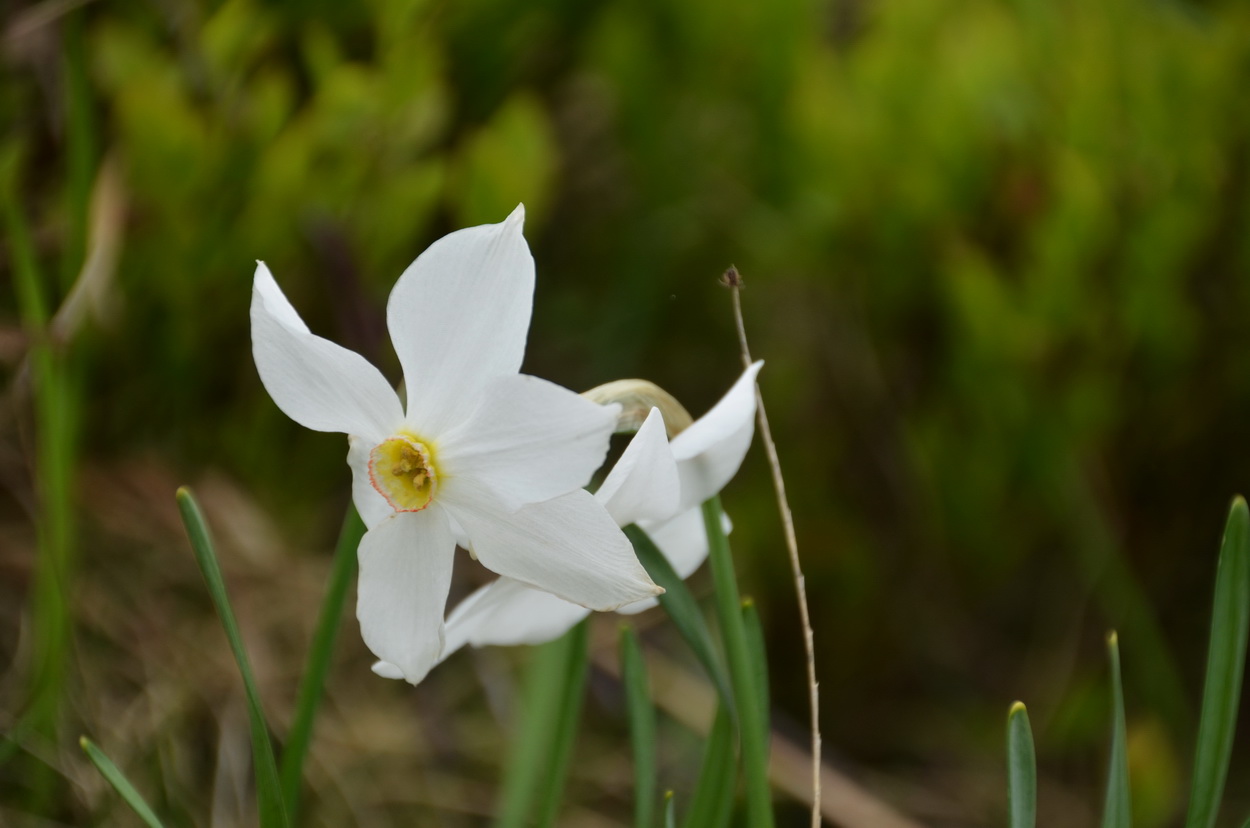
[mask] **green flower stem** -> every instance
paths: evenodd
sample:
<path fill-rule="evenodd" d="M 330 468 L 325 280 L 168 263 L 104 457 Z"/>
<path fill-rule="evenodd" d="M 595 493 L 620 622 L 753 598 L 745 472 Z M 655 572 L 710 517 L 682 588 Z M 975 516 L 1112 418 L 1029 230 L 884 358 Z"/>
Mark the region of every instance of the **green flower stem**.
<path fill-rule="evenodd" d="M 281 757 L 279 772 L 286 809 L 292 821 L 296 820 L 301 797 L 303 765 L 311 740 L 315 716 L 321 700 L 350 586 L 357 568 L 357 549 L 366 529 L 355 507 L 350 504 L 338 540 L 330 576 L 305 669 L 298 692 L 292 724 Z"/>
<path fill-rule="evenodd" d="M 715 588 L 716 609 L 724 640 L 731 683 L 735 697 L 739 724 L 739 736 L 747 798 L 748 824 L 755 828 L 771 828 L 774 823 L 768 774 L 768 722 L 764 719 L 757 679 L 757 669 L 752 660 L 730 548 L 721 523 L 722 509 L 718 495 L 714 496 L 702 505 L 705 528 L 709 542 L 709 557 Z"/>

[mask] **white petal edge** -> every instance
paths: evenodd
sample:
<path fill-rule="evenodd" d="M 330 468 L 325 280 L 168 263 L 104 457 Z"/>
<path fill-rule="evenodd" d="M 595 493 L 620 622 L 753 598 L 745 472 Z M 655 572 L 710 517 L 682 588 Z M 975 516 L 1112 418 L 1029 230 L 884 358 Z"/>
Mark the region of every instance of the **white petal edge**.
<path fill-rule="evenodd" d="M 379 660 L 371 666 L 371 671 L 383 678 L 398 680 L 402 680 L 404 677 L 403 671 L 394 665 L 388 662 Z"/>
<path fill-rule="evenodd" d="M 489 492 L 480 492 L 478 497 L 457 503 L 443 502 L 465 530 L 473 553 L 486 568 L 590 609 L 609 610 L 662 592 L 639 563 L 629 542 L 606 511 L 588 492 L 579 489 L 555 499 L 529 505 L 510 513 L 491 503 Z"/>
<path fill-rule="evenodd" d="M 536 645 L 558 638 L 587 616 L 590 610 L 509 578 L 500 578 L 475 592 L 459 604 L 447 618 L 444 658 L 467 643 L 475 647 L 492 646 Z"/>
<path fill-rule="evenodd" d="M 437 435 L 470 415 L 488 379 L 516 373 L 522 364 L 532 308 L 535 275 L 533 259 L 522 233 L 525 209 L 519 205 L 503 223 L 460 229 L 436 241 L 405 270 L 392 290 L 387 307 L 387 324 L 407 383 L 407 417 L 419 433 Z"/>
<path fill-rule="evenodd" d="M 604 461 L 620 406 L 596 404 L 554 383 L 527 374 L 496 378 L 489 385 L 477 411 L 459 427 L 438 439 L 437 462 L 448 478 L 443 497 L 456 497 L 452 489 L 465 479 L 486 485 L 512 511 L 527 503 L 544 501 L 584 486 Z"/>
<path fill-rule="evenodd" d="M 422 511 L 397 513 L 368 531 L 363 538 L 358 551 L 360 565 L 357 612 L 364 642 L 378 658 L 397 669 L 408 682 L 417 684 L 438 661 L 443 645 L 443 617 L 451 580 L 454 546 L 446 516 L 436 504 Z"/>
<path fill-rule="evenodd" d="M 293 420 L 312 430 L 360 435 L 377 442 L 393 431 L 402 422 L 403 414 L 398 397 L 379 371 L 360 355 L 311 333 L 283 294 L 264 263 L 258 262 L 254 278 L 251 308 L 253 354 L 262 383 L 279 408 Z"/>
<path fill-rule="evenodd" d="M 676 462 L 668 443 L 663 418 L 658 408 L 652 408 L 646 419 L 594 495 L 620 527 L 644 520 L 662 520 L 675 512 L 680 497 L 680 485 Z"/>
<path fill-rule="evenodd" d="M 731 388 L 713 408 L 673 439 L 671 446 L 677 460 L 682 489 L 680 503 L 680 511 L 696 506 L 719 492 L 737 472 L 750 445 L 754 432 L 756 407 L 755 380 L 764 362 L 758 361 L 747 368 Z"/>

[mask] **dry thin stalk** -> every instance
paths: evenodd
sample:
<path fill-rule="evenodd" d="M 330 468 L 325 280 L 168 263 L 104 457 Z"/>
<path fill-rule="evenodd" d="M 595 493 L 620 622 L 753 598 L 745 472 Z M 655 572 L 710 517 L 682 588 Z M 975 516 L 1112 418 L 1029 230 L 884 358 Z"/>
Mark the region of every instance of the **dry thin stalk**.
<path fill-rule="evenodd" d="M 756 389 L 757 414 L 761 438 L 765 448 L 773 479 L 796 591 L 804 640 L 811 721 L 812 797 L 811 828 L 818 828 L 821 824 L 821 739 L 819 723 L 819 693 L 815 667 L 814 636 L 810 620 L 804 577 L 801 568 L 795 531 L 775 443 L 772 437 L 761 391 L 757 380 Z M 721 279 L 731 292 L 735 320 L 744 366 L 749 367 L 752 362 L 745 330 L 740 297 L 743 280 L 736 267 L 730 266 Z"/>

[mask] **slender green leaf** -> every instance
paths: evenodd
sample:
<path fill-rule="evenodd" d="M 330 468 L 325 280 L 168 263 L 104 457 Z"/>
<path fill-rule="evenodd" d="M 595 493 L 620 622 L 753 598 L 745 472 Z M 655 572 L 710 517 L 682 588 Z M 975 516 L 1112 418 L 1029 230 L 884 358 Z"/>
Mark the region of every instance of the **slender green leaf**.
<path fill-rule="evenodd" d="M 197 560 L 205 579 L 210 595 L 217 610 L 243 680 L 249 713 L 260 824 L 262 828 L 285 828 L 289 824 L 268 727 L 260 697 L 235 616 L 231 607 L 206 521 L 189 488 L 181 487 L 177 494 L 177 502 Z"/>
<path fill-rule="evenodd" d="M 349 505 L 337 544 L 332 569 L 298 693 L 291 727 L 280 761 L 280 776 L 286 809 L 291 820 L 296 821 L 300 803 L 303 765 L 311 739 L 316 712 L 322 699 L 325 682 L 330 666 L 340 623 L 357 563 L 357 549 L 366 529 L 354 506 Z"/>
<path fill-rule="evenodd" d="M 541 828 L 554 827 L 562 805 L 563 793 L 581 711 L 588 671 L 589 620 L 584 620 L 570 632 L 569 656 L 566 666 L 551 755 L 543 785 L 539 790 L 537 825 Z"/>
<path fill-rule="evenodd" d="M 495 824 L 501 828 L 523 828 L 531 823 L 531 816 L 536 807 L 543 812 L 557 811 L 564 784 L 565 772 L 581 704 L 587 669 L 588 624 L 584 621 L 559 639 L 534 648 L 526 673 L 518 731 L 514 736 L 503 782 L 499 818 Z"/>
<path fill-rule="evenodd" d="M 134 812 L 151 828 L 163 828 L 162 823 L 148 804 L 116 765 L 88 737 L 82 736 L 79 741 L 81 747 L 99 771 Z"/>
<path fill-rule="evenodd" d="M 29 380 L 35 418 L 34 441 L 38 512 L 36 522 L 38 545 L 31 596 L 31 665 L 28 691 L 29 703 L 22 720 L 23 729 L 55 742 L 63 703 L 65 678 L 71 640 L 71 609 L 67 600 L 73 576 L 76 514 L 73 505 L 78 399 L 66 352 L 54 350 L 48 341 L 49 298 L 44 295 L 47 279 L 39 260 L 34 236 L 21 202 L 22 172 L 31 167 L 20 141 L 11 141 L 0 149 L 0 233 L 8 246 L 9 266 L 19 317 L 29 341 Z M 57 780 L 50 767 L 40 762 L 32 767 L 30 785 L 33 795 L 29 802 L 36 812 L 55 805 Z M 6 759 L 17 754 L 0 750 Z"/>
<path fill-rule="evenodd" d="M 736 792 L 737 770 L 734 751 L 733 719 L 725 706 L 721 705 L 718 709 L 705 746 L 699 777 L 683 824 L 685 828 L 724 828 L 729 824 Z"/>
<path fill-rule="evenodd" d="M 1126 722 L 1117 634 L 1113 630 L 1107 638 L 1111 668 L 1113 723 L 1108 779 L 1102 828 L 1131 828 L 1130 788 L 1127 761 L 1126 732 Z"/>
<path fill-rule="evenodd" d="M 722 509 L 717 495 L 702 504 L 704 523 L 709 542 L 709 556 L 715 587 L 715 604 L 724 639 L 731 684 L 737 704 L 740 748 L 746 787 L 748 822 L 753 828 L 770 828 L 774 823 L 768 774 L 768 720 L 761 718 L 760 690 L 756 685 L 757 667 L 754 663 L 743 619 L 739 594 L 731 553 L 722 523 Z"/>
<path fill-rule="evenodd" d="M 1015 702 L 1009 712 L 1007 727 L 1008 791 L 1010 828 L 1034 828 L 1036 821 L 1037 792 L 1036 787 L 1036 762 L 1033 738 L 1025 705 L 1021 702 Z"/>
<path fill-rule="evenodd" d="M 88 219 L 92 183 L 95 172 L 95 130 L 93 113 L 95 106 L 92 96 L 89 76 L 85 10 L 75 9 L 66 14 L 61 29 L 61 71 L 65 124 L 65 202 L 68 225 L 63 244 L 61 271 L 62 288 L 68 291 L 79 276 L 84 262 L 88 232 Z"/>
<path fill-rule="evenodd" d="M 1250 512 L 1244 499 L 1239 496 L 1234 499 L 1227 521 L 1217 569 L 1207 667 L 1186 828 L 1211 828 L 1215 825 L 1226 779 L 1237 720 L 1250 622 Z"/>
<path fill-rule="evenodd" d="M 767 656 L 762 625 L 754 600 L 748 597 L 742 601 L 742 615 L 754 673 L 754 680 L 756 697 L 759 703 L 759 720 L 767 727 L 763 738 L 768 739 L 767 724 L 770 718 L 770 700 Z"/>
<path fill-rule="evenodd" d="M 673 790 L 668 790 L 665 795 L 664 810 L 664 822 L 665 828 L 676 828 L 675 811 L 675 798 Z"/>
<path fill-rule="evenodd" d="M 656 731 L 656 716 L 651 702 L 646 667 L 638 637 L 633 628 L 623 624 L 620 631 L 620 644 L 622 676 L 626 699 L 632 747 L 635 783 L 635 828 L 651 828 L 654 817 L 657 782 Z"/>
<path fill-rule="evenodd" d="M 630 540 L 641 563 L 655 582 L 666 590 L 659 598 L 659 602 L 716 687 L 723 701 L 732 709 L 733 703 L 729 682 L 709 629 L 696 601 L 669 561 L 642 529 L 632 524 L 623 530 Z"/>

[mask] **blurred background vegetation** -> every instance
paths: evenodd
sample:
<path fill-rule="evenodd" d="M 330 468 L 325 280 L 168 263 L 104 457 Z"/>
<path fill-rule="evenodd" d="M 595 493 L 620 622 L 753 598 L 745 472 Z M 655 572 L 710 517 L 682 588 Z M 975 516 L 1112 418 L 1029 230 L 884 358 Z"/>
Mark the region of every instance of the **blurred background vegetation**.
<path fill-rule="evenodd" d="M 460 226 L 500 220 L 522 200 L 540 278 L 525 370 L 579 389 L 630 375 L 656 380 L 701 414 L 740 370 L 727 297 L 716 278 L 731 261 L 744 273 L 747 322 L 791 490 L 815 621 L 827 761 L 926 825 L 990 825 L 1004 818 L 1003 725 L 1010 701 L 1028 701 L 1040 751 L 1042 824 L 1090 825 L 1099 801 L 1109 723 L 1102 634 L 1121 631 L 1138 825 L 1174 823 L 1186 790 L 1218 537 L 1230 496 L 1248 491 L 1245 440 L 1250 388 L 1250 5 L 1146 0 L 706 0 L 617 2 L 188 0 L 82 3 L 4 4 L 0 96 L 0 363 L 7 401 L 0 418 L 0 721 L 0 824 L 131 824 L 77 751 L 77 735 L 90 732 L 176 825 L 243 824 L 248 739 L 237 679 L 176 519 L 174 486 L 197 485 L 226 549 L 225 565 L 274 718 L 287 716 L 349 485 L 341 436 L 311 434 L 288 421 L 265 395 L 250 360 L 247 310 L 253 259 L 264 259 L 315 331 L 360 350 L 397 378 L 382 319 L 386 293 L 406 264 L 435 237 Z M 416 689 L 378 679 L 349 617 L 312 758 L 308 824 L 478 825 L 489 810 L 512 706 L 516 652 L 460 653 Z M 743 582 L 766 618 L 778 731 L 801 741 L 806 708 L 797 614 L 763 456 L 757 450 L 725 495 Z M 616 689 L 597 673 L 570 792 L 569 825 L 625 824 L 630 784 Z M 683 790 L 697 744 L 671 721 L 665 784 Z M 1230 802 L 1250 809 L 1246 740 L 1231 770 Z M 683 659 L 655 618 L 648 639 Z"/>

